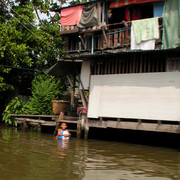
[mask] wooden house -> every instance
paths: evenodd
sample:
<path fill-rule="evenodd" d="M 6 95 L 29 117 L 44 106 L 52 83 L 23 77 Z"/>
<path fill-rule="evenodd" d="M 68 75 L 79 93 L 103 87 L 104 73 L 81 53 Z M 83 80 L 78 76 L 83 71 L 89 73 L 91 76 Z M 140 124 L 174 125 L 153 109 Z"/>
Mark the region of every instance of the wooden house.
<path fill-rule="evenodd" d="M 180 133 L 180 36 L 178 30 L 180 23 L 178 0 L 117 0 L 98 0 L 82 4 L 62 8 L 59 10 L 61 17 L 61 34 L 65 43 L 65 51 L 66 57 L 59 61 L 77 63 L 81 63 L 80 84 L 80 89 L 84 107 L 87 107 L 87 120 L 90 127 L 128 129 L 135 130 L 152 131 L 174 133 Z M 84 91 L 89 92 L 87 102 L 83 95 Z"/>

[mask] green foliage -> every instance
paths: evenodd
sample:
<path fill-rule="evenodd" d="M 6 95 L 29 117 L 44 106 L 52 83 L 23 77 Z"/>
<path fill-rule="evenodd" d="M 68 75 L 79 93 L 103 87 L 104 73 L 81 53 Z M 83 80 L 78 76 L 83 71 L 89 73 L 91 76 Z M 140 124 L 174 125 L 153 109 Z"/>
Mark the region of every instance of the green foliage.
<path fill-rule="evenodd" d="M 59 14 L 55 14 L 54 16 L 44 20 L 37 24 L 35 12 L 39 12 L 47 13 L 50 9 L 51 4 L 54 1 L 45 0 L 15 0 L 17 1 L 10 0 L 0 2 L 0 61 L 0 65 L 6 65 L 6 66 L 27 68 L 36 69 L 42 71 L 47 68 L 56 63 L 59 57 L 62 53 L 63 45 L 62 40 L 59 33 L 60 29 L 59 23 L 60 19 Z M 21 85 L 19 73 L 21 71 L 14 72 L 13 76 L 14 80 L 10 81 L 11 77 L 9 77 L 10 71 L 5 73 L 4 69 L 0 67 L 0 92 L 4 92 L 9 90 L 13 90 L 16 85 Z M 27 79 L 30 81 L 33 79 Z"/>
<path fill-rule="evenodd" d="M 46 75 L 39 75 L 33 80 L 32 85 L 32 97 L 30 97 L 29 101 L 26 103 L 19 98 L 20 97 L 15 97 L 7 106 L 4 112 L 3 113 L 3 121 L 5 121 L 5 123 L 10 124 L 17 125 L 17 123 L 14 118 L 10 117 L 9 114 L 29 114 L 34 115 L 38 114 L 45 115 L 49 115 L 53 114 L 52 109 L 52 105 L 51 101 L 55 99 L 57 95 L 63 94 L 62 93 L 63 87 L 61 84 L 60 80 L 57 79 L 52 76 Z"/>
<path fill-rule="evenodd" d="M 30 97 L 29 101 L 23 108 L 24 113 L 29 114 L 40 114 L 45 115 L 52 114 L 52 106 L 51 101 L 58 95 L 62 93 L 62 86 L 60 82 L 60 80 L 58 80 L 51 76 L 44 75 L 40 75 L 36 77 L 32 84 L 32 97 Z"/>
<path fill-rule="evenodd" d="M 80 0 L 82 1 L 78 0 L 72 0 L 71 2 L 70 0 L 70 5 L 74 5 L 82 3 L 84 3 L 92 1 L 93 0 Z"/>
<path fill-rule="evenodd" d="M 7 106 L 4 112 L 3 113 L 3 122 L 4 120 L 6 124 L 10 124 L 17 125 L 17 121 L 13 118 L 8 115 L 13 114 L 22 114 L 22 109 L 24 105 L 24 103 L 19 97 L 15 97 L 15 98 L 11 100 L 11 101 Z"/>

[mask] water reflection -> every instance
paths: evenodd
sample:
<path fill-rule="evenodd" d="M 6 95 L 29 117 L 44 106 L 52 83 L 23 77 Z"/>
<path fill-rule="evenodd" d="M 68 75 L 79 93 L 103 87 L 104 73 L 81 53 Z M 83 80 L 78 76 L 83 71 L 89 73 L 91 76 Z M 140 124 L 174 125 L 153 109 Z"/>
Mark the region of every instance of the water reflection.
<path fill-rule="evenodd" d="M 103 151 L 101 147 L 97 149 L 89 147 L 89 151 L 94 152 L 90 155 L 88 159 L 86 171 L 86 175 L 85 179 L 88 179 L 90 173 L 92 178 L 99 179 L 101 178 L 108 179 L 110 175 L 113 179 L 123 178 L 122 179 L 163 179 L 180 179 L 180 156 L 179 152 L 177 152 L 171 149 L 157 148 L 145 146 L 132 145 L 124 144 L 110 143 L 110 147 L 104 145 Z"/>
<path fill-rule="evenodd" d="M 69 141 L 63 141 L 56 140 L 54 136 L 46 134 L 39 134 L 31 132 L 24 132 L 9 128 L 4 128 L 0 127 L 0 179 L 53 179 L 73 179 L 82 180 L 101 179 L 105 180 L 114 179 L 128 180 L 130 179 L 134 180 L 138 179 L 147 180 L 153 179 L 158 180 L 180 180 L 180 152 L 173 149 L 146 146 L 114 142 L 91 140 L 86 141 L 73 138 Z"/>

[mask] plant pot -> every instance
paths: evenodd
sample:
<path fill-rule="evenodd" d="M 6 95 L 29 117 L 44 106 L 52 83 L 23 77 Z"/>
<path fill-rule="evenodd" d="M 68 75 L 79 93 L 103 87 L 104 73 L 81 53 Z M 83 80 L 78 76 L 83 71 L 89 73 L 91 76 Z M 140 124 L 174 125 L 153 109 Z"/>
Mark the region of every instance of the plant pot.
<path fill-rule="evenodd" d="M 67 114 L 67 109 L 69 102 L 70 101 L 56 100 L 52 100 L 52 109 L 54 114 L 60 114 L 60 112 L 64 112 L 62 113 Z"/>

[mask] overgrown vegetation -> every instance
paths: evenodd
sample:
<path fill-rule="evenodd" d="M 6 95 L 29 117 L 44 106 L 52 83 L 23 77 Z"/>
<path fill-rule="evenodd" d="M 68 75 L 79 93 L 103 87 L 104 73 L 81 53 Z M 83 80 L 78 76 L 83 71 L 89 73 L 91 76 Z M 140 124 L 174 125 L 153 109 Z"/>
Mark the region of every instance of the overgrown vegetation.
<path fill-rule="evenodd" d="M 52 76 L 42 75 L 36 77 L 32 84 L 32 97 L 30 97 L 29 101 L 26 106 L 27 110 L 28 108 L 30 109 L 26 112 L 24 113 L 29 114 L 40 114 L 45 115 L 52 114 L 52 108 L 51 101 L 56 98 L 57 95 L 62 94 L 62 86 L 60 82 L 60 80 L 58 80 Z"/>
<path fill-rule="evenodd" d="M 12 124 L 16 125 L 16 123 L 15 119 L 10 117 L 9 114 L 22 114 L 35 115 L 39 114 L 44 115 L 49 115 L 53 114 L 51 101 L 55 99 L 57 95 L 62 95 L 63 91 L 63 86 L 60 80 L 55 78 L 55 77 L 47 75 L 39 75 L 33 80 L 32 85 L 32 95 L 27 103 L 23 102 L 20 98 L 16 97 L 9 103 L 5 110 L 3 114 L 3 121 L 8 124 Z"/>
<path fill-rule="evenodd" d="M 11 101 L 7 106 L 3 114 L 3 122 L 4 120 L 6 124 L 15 125 L 17 125 L 17 121 L 13 118 L 8 115 L 13 114 L 22 114 L 24 103 L 19 97 L 15 97 L 15 98 L 11 100 Z"/>
<path fill-rule="evenodd" d="M 16 98 L 10 102 L 3 114 L 3 120 L 10 124 L 14 122 L 9 119 L 8 114 L 13 113 L 20 114 L 18 113 L 31 114 L 51 114 L 52 112 L 50 106 L 49 100 L 58 93 L 65 90 L 61 87 L 64 82 L 58 82 L 52 78 L 48 78 L 48 80 L 40 84 L 36 81 L 44 81 L 44 77 L 34 80 L 33 83 L 32 92 L 30 92 L 29 89 L 32 81 L 36 72 L 43 72 L 45 69 L 50 67 L 58 61 L 60 57 L 64 57 L 63 51 L 64 43 L 60 35 L 60 17 L 59 13 L 53 10 L 60 8 L 65 3 L 75 4 L 80 3 L 79 0 L 76 1 L 72 0 L 60 0 L 56 1 L 50 0 L 0 0 L 0 73 L 0 97 L 1 103 L 0 113 L 2 113 L 6 102 L 17 93 L 28 96 L 32 93 L 32 95 L 27 103 L 22 102 L 19 98 Z M 49 17 L 42 20 L 39 13 L 43 13 Z M 51 87 L 54 91 L 48 95 Z M 47 88 L 47 83 L 51 83 L 51 86 Z M 56 88 L 55 83 L 58 87 L 58 91 Z M 88 0 L 83 0 L 81 2 L 85 2 Z"/>

